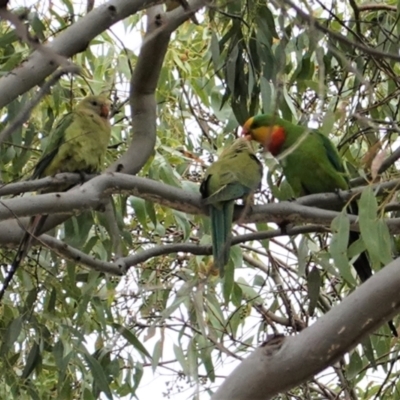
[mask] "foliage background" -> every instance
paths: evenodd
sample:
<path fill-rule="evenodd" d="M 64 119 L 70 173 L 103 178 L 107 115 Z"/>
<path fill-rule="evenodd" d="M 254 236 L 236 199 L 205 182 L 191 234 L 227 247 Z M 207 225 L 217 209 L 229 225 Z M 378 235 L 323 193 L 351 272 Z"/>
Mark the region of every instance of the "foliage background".
<path fill-rule="evenodd" d="M 345 214 L 338 214 L 331 225 L 333 235 L 324 233 L 319 220 L 296 220 L 299 234 L 286 236 L 273 224 L 286 219 L 278 215 L 234 228 L 235 235 L 245 235 L 240 246 L 233 246 L 224 284 L 212 271 L 208 217 L 184 211 L 185 206 L 173 208 L 126 193 L 113 195 L 117 237 L 104 213 L 90 210 L 68 219 L 53 232 L 56 238 L 100 260 L 111 261 L 157 247 L 161 254 L 136 262 L 122 278 L 94 270 L 64 259 L 43 247 L 36 247 L 17 274 L 0 306 L 1 370 L 0 398 L 67 399 L 124 398 L 139 396 L 144 372 L 164 376 L 164 384 L 154 389 L 157 397 L 207 398 L 217 388 L 229 370 L 273 333 L 297 334 L 342 300 L 357 284 L 349 261 L 367 246 L 376 271 L 397 255 L 395 225 L 391 234 L 381 218 L 396 218 L 397 191 L 393 190 L 378 198 L 368 189 L 360 200 L 360 225 L 363 241 L 346 251 L 349 223 Z M 188 20 L 172 36 L 160 73 L 157 89 L 157 137 L 154 152 L 137 175 L 196 194 L 205 168 L 215 159 L 220 149 L 234 140 L 247 117 L 262 112 L 276 112 L 288 120 L 317 127 L 335 142 L 352 177 L 374 175 L 397 147 L 399 95 L 398 60 L 399 25 L 397 3 L 307 2 L 241 0 L 215 3 L 198 14 L 199 26 Z M 73 56 L 72 61 L 83 68 L 84 76 L 64 76 L 0 148 L 1 178 L 5 185 L 28 178 L 58 117 L 69 111 L 75 102 L 90 92 L 108 92 L 114 107 L 112 138 L 107 159 L 107 167 L 125 153 L 131 141 L 130 79 L 138 62 L 140 42 L 146 28 L 143 10 L 97 36 L 85 50 Z M 339 361 L 335 366 L 288 393 L 286 398 L 330 398 L 391 399 L 400 398 L 397 367 L 398 345 L 384 326 Z M 25 19 L 31 32 L 41 41 L 49 41 L 86 14 L 86 3 L 62 0 L 55 2 L 33 2 Z M 30 47 L 20 40 L 8 22 L 0 21 L 0 83 L 30 55 Z M 275 160 L 263 153 L 267 167 L 261 192 L 256 197 L 256 204 L 269 204 L 292 197 Z M 0 110 L 0 128 L 5 128 L 34 96 L 34 88 L 21 95 Z M 14 255 L 14 248 L 1 248 L 2 277 Z M 386 181 L 397 179 L 396 165 L 391 162 L 380 177 Z M 14 12 L 21 13 L 19 2 L 10 2 Z M 180 252 L 167 250 L 178 243 Z M 303 222 L 314 222 L 312 229 Z"/>

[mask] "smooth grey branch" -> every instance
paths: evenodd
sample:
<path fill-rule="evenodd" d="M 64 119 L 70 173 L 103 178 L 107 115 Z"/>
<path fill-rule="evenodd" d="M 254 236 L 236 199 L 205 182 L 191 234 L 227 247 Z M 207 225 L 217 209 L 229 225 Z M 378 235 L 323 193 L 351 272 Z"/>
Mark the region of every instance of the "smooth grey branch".
<path fill-rule="evenodd" d="M 68 58 L 86 49 L 91 40 L 114 24 L 123 19 L 154 3 L 154 0 L 111 0 L 94 9 L 54 38 L 53 42 L 43 45 L 53 52 Z M 57 65 L 39 52 L 35 51 L 28 59 L 9 73 L 0 79 L 0 108 L 5 106 L 22 94 L 26 92 L 36 85 L 41 84 L 45 78 L 55 71 Z"/>
<path fill-rule="evenodd" d="M 360 286 L 339 304 L 334 307 L 314 324 L 295 336 L 285 337 L 279 336 L 280 341 L 267 342 L 257 349 L 240 364 L 228 377 L 210 399 L 215 400 L 225 400 L 229 399 L 242 400 L 265 400 L 272 399 L 276 394 L 285 392 L 293 387 L 311 379 L 316 374 L 335 363 L 338 359 L 357 345 L 369 334 L 376 330 L 400 311 L 400 259 L 398 258 L 383 268 Z"/>
<path fill-rule="evenodd" d="M 15 195 L 28 192 L 37 191 L 41 189 L 48 188 L 56 188 L 68 184 L 72 185 L 77 184 L 82 182 L 82 178 L 79 174 L 73 173 L 61 173 L 54 176 L 50 176 L 39 179 L 33 180 L 28 180 L 19 182 L 11 183 L 5 183 L 0 185 L 0 196 Z M 86 180 L 92 179 L 96 175 L 84 175 Z"/>
<path fill-rule="evenodd" d="M 74 262 L 88 267 L 94 270 L 102 272 L 109 273 L 113 275 L 124 275 L 126 272 L 126 268 L 125 264 L 119 262 L 108 262 L 99 260 L 80 251 L 72 247 L 65 243 L 60 241 L 53 237 L 48 235 L 42 235 L 38 240 L 47 247 L 54 251 L 59 255 L 64 258 Z"/>
<path fill-rule="evenodd" d="M 193 243 L 180 243 L 159 245 L 146 249 L 125 257 L 120 257 L 116 262 L 107 262 L 100 260 L 94 258 L 77 249 L 72 247 L 61 241 L 49 235 L 41 235 L 37 241 L 54 251 L 62 257 L 80 264 L 94 270 L 110 273 L 114 275 L 119 275 L 123 274 L 130 268 L 147 261 L 152 258 L 163 255 L 167 255 L 181 252 L 184 253 L 189 253 L 193 255 L 210 255 L 212 251 L 211 245 L 200 245 Z M 231 244 L 235 245 L 252 240 L 261 240 L 280 236 L 297 234 L 315 231 L 322 227 L 313 225 L 314 226 L 292 227 L 287 229 L 287 232 L 282 232 L 281 229 L 259 232 L 252 234 L 239 235 L 234 237 Z"/>
<path fill-rule="evenodd" d="M 206 0 L 192 0 L 190 4 L 190 11 L 186 11 L 181 8 L 172 12 L 168 16 L 162 12 L 162 7 L 158 6 L 148 10 L 148 17 L 149 25 L 140 52 L 136 66 L 130 82 L 130 101 L 132 120 L 132 140 L 127 152 L 107 169 L 108 172 L 122 172 L 133 175 L 139 172 L 152 154 L 155 146 L 157 129 L 156 121 L 157 117 L 156 112 L 157 106 L 155 94 L 160 73 L 170 39 L 172 33 L 196 11 L 206 4 Z"/>
<path fill-rule="evenodd" d="M 105 173 L 92 179 L 81 186 L 67 192 L 43 194 L 35 196 L 28 196 L 9 199 L 4 199 L 0 204 L 0 221 L 4 221 L 21 217 L 41 214 L 78 213 L 88 209 L 97 209 L 105 205 L 111 194 L 125 193 L 168 207 L 191 214 L 200 214 L 207 215 L 208 211 L 207 207 L 203 205 L 200 195 L 196 192 L 191 192 L 156 181 L 140 177 L 118 173 Z M 337 216 L 339 212 L 306 206 L 295 202 L 286 202 L 253 206 L 250 214 L 244 219 L 244 223 L 260 222 L 291 223 L 311 223 L 329 226 L 333 218 Z M 11 226 L 9 221 L 6 225 L 0 223 L 0 244 L 12 244 L 20 236 L 12 231 L 17 228 Z M 398 232 L 400 228 L 399 220 L 395 218 L 387 221 L 389 228 L 392 233 Z M 353 229 L 357 229 L 357 216 L 348 215 Z M 238 206 L 236 210 L 236 217 L 241 215 L 242 207 Z M 336 194 L 328 194 L 325 196 L 335 198 Z M 46 225 L 47 229 L 55 225 Z"/>
<path fill-rule="evenodd" d="M 6 8 L 0 7 L 0 18 L 6 20 L 12 24 L 15 28 L 16 32 L 20 39 L 30 46 L 46 58 L 48 62 L 56 66 L 62 66 L 63 68 L 67 68 L 72 67 L 79 68 L 65 57 L 59 54 L 55 51 L 49 47 L 41 44 L 38 39 L 34 37 L 29 33 L 28 26 L 24 24 L 24 17 L 16 14 L 12 12 Z"/>

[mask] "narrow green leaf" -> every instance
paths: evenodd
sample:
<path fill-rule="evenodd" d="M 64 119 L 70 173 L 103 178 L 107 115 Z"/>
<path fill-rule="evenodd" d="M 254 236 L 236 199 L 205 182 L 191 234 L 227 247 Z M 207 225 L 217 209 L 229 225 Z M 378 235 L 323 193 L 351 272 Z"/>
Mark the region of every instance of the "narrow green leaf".
<path fill-rule="evenodd" d="M 311 316 L 314 314 L 315 308 L 317 304 L 321 286 L 321 278 L 319 270 L 317 267 L 313 267 L 307 277 L 308 287 L 308 295 L 310 300 L 309 309 L 309 313 Z"/>
<path fill-rule="evenodd" d="M 391 236 L 387 225 L 384 220 L 380 219 L 377 224 L 378 234 L 377 238 L 379 245 L 379 258 L 382 264 L 385 265 L 389 263 L 393 260 L 392 254 L 391 241 Z"/>
<path fill-rule="evenodd" d="M 11 348 L 15 341 L 17 341 L 21 331 L 22 327 L 23 320 L 22 316 L 19 316 L 10 323 L 3 338 L 3 342 L 0 350 L 0 354 L 4 356 L 9 350 Z"/>
<path fill-rule="evenodd" d="M 231 299 L 232 302 L 235 307 L 239 307 L 241 303 L 242 299 L 243 292 L 239 285 L 235 282 L 234 283 Z"/>
<path fill-rule="evenodd" d="M 373 368 L 375 369 L 377 368 L 376 361 L 374 354 L 374 349 L 371 342 L 371 337 L 373 336 L 369 336 L 363 340 L 362 343 L 363 350 L 365 355 L 367 359 L 370 363 Z"/>
<path fill-rule="evenodd" d="M 233 262 L 231 258 L 228 263 L 225 267 L 225 272 L 223 280 L 223 293 L 225 304 L 228 304 L 230 300 L 231 294 L 233 289 L 235 264 Z"/>
<path fill-rule="evenodd" d="M 306 236 L 302 236 L 302 237 L 298 246 L 298 270 L 297 272 L 300 277 L 305 276 L 308 254 L 309 251 L 307 243 L 308 243 L 308 240 Z"/>
<path fill-rule="evenodd" d="M 57 364 L 58 369 L 62 369 L 63 363 L 62 364 L 64 350 L 64 346 L 62 341 L 60 340 L 58 340 L 53 347 L 53 355 L 55 360 L 56 366 Z"/>
<path fill-rule="evenodd" d="M 107 377 L 100 363 L 93 357 L 89 354 L 85 354 L 84 357 L 89 366 L 93 377 L 93 381 L 97 386 L 109 399 L 113 399 L 113 396 L 109 386 Z"/>
<path fill-rule="evenodd" d="M 144 373 L 143 369 L 143 365 L 139 363 L 136 363 L 135 368 L 135 372 L 133 376 L 134 385 L 133 386 L 132 394 L 134 394 L 135 393 L 137 388 L 138 388 Z"/>
<path fill-rule="evenodd" d="M 196 382 L 198 379 L 198 371 L 197 354 L 196 343 L 194 339 L 191 339 L 188 348 L 187 357 L 190 374 L 190 376 L 194 378 Z"/>
<path fill-rule="evenodd" d="M 135 216 L 145 229 L 147 229 L 147 216 L 145 206 L 145 200 L 135 197 L 130 197 L 130 202 L 135 212 Z"/>
<path fill-rule="evenodd" d="M 39 346 L 35 341 L 28 355 L 22 374 L 21 378 L 25 379 L 31 374 L 36 367 L 41 361 L 40 347 Z"/>
<path fill-rule="evenodd" d="M 189 376 L 190 375 L 189 366 L 187 361 L 184 355 L 183 351 L 181 347 L 174 344 L 173 349 L 174 349 L 174 353 L 177 360 L 181 366 L 183 371 L 185 375 Z"/>
<path fill-rule="evenodd" d="M 332 240 L 330 246 L 330 252 L 336 266 L 339 270 L 342 277 L 349 283 L 354 286 L 356 285 L 356 280 L 352 274 L 351 267 L 348 260 L 347 255 L 347 249 L 349 237 L 350 222 L 344 210 L 331 222 Z"/>
<path fill-rule="evenodd" d="M 357 376 L 363 367 L 363 363 L 361 358 L 357 351 L 358 350 L 354 350 L 351 355 L 350 357 L 350 361 L 347 368 L 347 377 L 350 381 L 351 380 Z"/>
<path fill-rule="evenodd" d="M 211 52 L 213 65 L 215 70 L 219 70 L 220 66 L 220 52 L 218 39 L 215 33 L 212 30 L 211 35 L 210 48 Z"/>
<path fill-rule="evenodd" d="M 51 291 L 50 296 L 48 296 L 47 309 L 46 307 L 47 312 L 52 313 L 54 312 L 55 308 L 57 293 L 57 291 L 54 287 Z"/>
<path fill-rule="evenodd" d="M 228 87 L 233 94 L 235 90 L 236 72 L 236 63 L 239 53 L 239 48 L 237 44 L 232 48 L 232 49 L 227 60 L 226 65 L 226 80 Z"/>
<path fill-rule="evenodd" d="M 158 365 L 160 359 L 162 355 L 162 342 L 160 339 L 156 344 L 153 351 L 152 362 L 152 367 L 154 373 Z"/>
<path fill-rule="evenodd" d="M 113 323 L 112 325 L 114 329 L 115 329 L 131 344 L 141 353 L 146 356 L 150 358 L 151 358 L 150 354 L 149 353 L 134 333 L 121 325 L 116 323 Z"/>
<path fill-rule="evenodd" d="M 379 222 L 377 214 L 378 212 L 378 206 L 376 198 L 371 187 L 368 187 L 362 191 L 359 203 L 359 219 L 360 233 L 372 262 L 373 266 L 375 266 L 381 262 L 381 258 L 387 259 L 386 249 L 381 249 L 380 247 L 382 243 L 379 237 L 380 234 L 384 234 L 384 229 L 379 227 Z M 390 253 L 390 247 L 389 249 L 389 255 Z"/>

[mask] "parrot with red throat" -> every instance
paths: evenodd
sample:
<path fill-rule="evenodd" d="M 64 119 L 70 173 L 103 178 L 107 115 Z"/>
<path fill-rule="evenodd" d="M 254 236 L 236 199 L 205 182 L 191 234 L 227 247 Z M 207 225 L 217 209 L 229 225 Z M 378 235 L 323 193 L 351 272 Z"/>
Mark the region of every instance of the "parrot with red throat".
<path fill-rule="evenodd" d="M 203 182 L 201 183 L 200 191 L 206 205 L 209 205 L 210 210 L 212 245 L 213 249 L 214 265 L 219 271 L 220 276 L 224 277 L 224 268 L 229 260 L 232 222 L 234 209 L 234 203 L 236 199 L 243 198 L 246 202 L 260 185 L 262 178 L 263 169 L 261 163 L 256 156 L 249 141 L 244 138 L 239 138 L 231 145 L 223 150 L 217 161 L 214 162 L 206 171 Z"/>
<path fill-rule="evenodd" d="M 76 106 L 74 110 L 63 117 L 50 135 L 47 145 L 33 172 L 31 179 L 37 179 L 63 172 L 96 173 L 100 171 L 103 166 L 106 153 L 111 134 L 111 126 L 108 119 L 109 111 L 109 101 L 103 96 L 87 96 Z M 47 215 L 39 215 L 31 218 L 11 266 L 11 270 L 3 284 L 2 293 L 6 289 L 16 271 L 28 252 L 33 238 L 38 234 L 43 227 Z M 62 191 L 68 190 L 71 186 L 63 186 L 58 189 Z M 48 193 L 48 190 L 42 190 L 41 193 Z"/>
<path fill-rule="evenodd" d="M 296 197 L 311 194 L 324 193 L 350 189 L 349 178 L 346 172 L 340 156 L 335 146 L 327 137 L 317 130 L 293 124 L 276 116 L 267 114 L 261 114 L 248 119 L 243 126 L 242 135 L 261 144 L 265 150 L 270 152 L 273 156 L 278 158 L 284 174 Z M 365 282 L 373 274 L 366 252 L 362 252 L 353 264 L 361 282 Z M 359 232 L 349 231 L 349 246 L 360 238 Z M 347 210 L 352 214 L 357 215 L 358 211 L 357 203 L 352 201 Z M 394 335 L 398 336 L 397 331 L 391 320 L 388 325 Z"/>

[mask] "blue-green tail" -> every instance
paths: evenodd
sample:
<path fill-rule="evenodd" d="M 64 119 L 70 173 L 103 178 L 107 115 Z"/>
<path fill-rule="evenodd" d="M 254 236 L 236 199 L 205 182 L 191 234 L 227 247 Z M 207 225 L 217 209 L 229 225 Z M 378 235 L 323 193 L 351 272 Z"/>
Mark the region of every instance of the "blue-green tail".
<path fill-rule="evenodd" d="M 212 235 L 212 240 L 214 264 L 219 270 L 220 277 L 224 277 L 224 267 L 229 261 L 231 237 L 231 233 L 234 205 L 234 201 L 224 202 L 222 206 L 219 208 L 212 206 L 210 207 L 210 211 Z"/>

